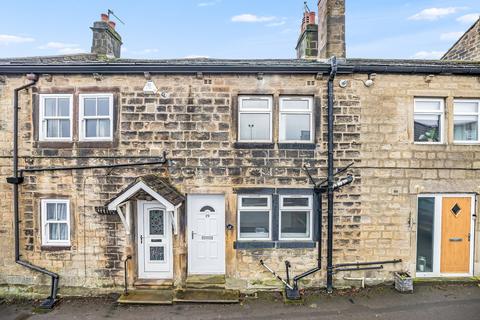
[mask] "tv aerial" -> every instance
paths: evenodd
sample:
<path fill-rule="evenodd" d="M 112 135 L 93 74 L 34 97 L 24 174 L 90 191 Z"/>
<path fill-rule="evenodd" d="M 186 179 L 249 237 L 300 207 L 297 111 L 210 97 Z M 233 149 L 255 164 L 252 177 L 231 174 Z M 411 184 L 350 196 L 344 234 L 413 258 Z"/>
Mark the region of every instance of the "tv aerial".
<path fill-rule="evenodd" d="M 110 15 L 111 15 L 117 19 L 118 21 L 124 25 L 126 24 L 116 15 L 115 14 L 112 10 L 108 9 L 107 14 L 108 12 L 108 17 L 110 20 Z"/>

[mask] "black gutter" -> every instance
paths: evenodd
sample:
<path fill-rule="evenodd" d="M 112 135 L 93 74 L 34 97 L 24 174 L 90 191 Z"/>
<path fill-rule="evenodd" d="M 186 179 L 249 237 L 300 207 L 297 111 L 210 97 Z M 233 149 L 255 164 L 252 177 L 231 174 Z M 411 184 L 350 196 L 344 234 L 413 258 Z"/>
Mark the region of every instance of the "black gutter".
<path fill-rule="evenodd" d="M 23 177 L 19 176 L 18 163 L 18 126 L 19 92 L 32 86 L 35 85 L 38 80 L 37 76 L 30 75 L 31 82 L 18 88 L 14 89 L 14 108 L 13 131 L 13 177 L 7 178 L 7 182 L 13 184 L 13 196 L 14 218 L 15 255 L 15 262 L 20 265 L 29 269 L 42 273 L 51 277 L 52 281 L 50 295 L 41 305 L 42 308 L 52 308 L 57 301 L 57 295 L 59 278 L 58 274 L 25 261 L 21 259 L 20 249 L 19 228 L 20 221 L 19 216 L 19 186 L 23 181 Z"/>
<path fill-rule="evenodd" d="M 28 72 L 55 74 L 65 74 L 69 73 L 76 74 L 88 74 L 92 73 L 111 74 L 137 74 L 147 72 L 151 73 L 172 74 L 194 74 L 199 72 L 213 74 L 233 73 L 238 74 L 266 73 L 281 74 L 306 74 L 329 73 L 329 68 L 328 64 L 316 64 L 312 63 L 311 65 L 257 65 L 169 65 L 147 64 L 96 64 L 74 65 L 0 65 L 0 74 L 20 74 Z M 345 73 L 351 73 L 346 71 Z"/>
<path fill-rule="evenodd" d="M 24 74 L 28 72 L 54 74 L 89 74 L 93 73 L 110 74 L 141 74 L 145 72 L 164 74 L 194 74 L 199 72 L 213 74 L 252 74 L 256 73 L 275 74 L 328 74 L 330 70 L 330 64 L 318 62 L 291 64 L 257 64 L 253 61 L 244 65 L 226 64 L 186 64 L 182 65 L 178 64 L 118 63 L 66 64 L 62 65 L 48 64 L 0 64 L 0 74 Z M 430 64 L 419 64 L 386 63 L 374 63 L 364 62 L 360 63 L 348 62 L 338 65 L 338 74 L 365 73 L 411 74 L 480 75 L 480 65 Z"/>
<path fill-rule="evenodd" d="M 337 61 L 335 55 L 331 59 L 331 69 L 328 81 L 328 87 L 327 91 L 328 99 L 327 115 L 328 119 L 327 128 L 327 149 L 328 151 L 327 160 L 327 220 L 328 224 L 327 229 L 327 292 L 332 294 L 333 288 L 333 225 L 334 221 L 333 217 L 334 201 L 334 167 L 333 158 L 334 147 L 333 143 L 334 137 L 334 116 L 333 112 L 334 102 L 334 80 L 337 73 Z"/>

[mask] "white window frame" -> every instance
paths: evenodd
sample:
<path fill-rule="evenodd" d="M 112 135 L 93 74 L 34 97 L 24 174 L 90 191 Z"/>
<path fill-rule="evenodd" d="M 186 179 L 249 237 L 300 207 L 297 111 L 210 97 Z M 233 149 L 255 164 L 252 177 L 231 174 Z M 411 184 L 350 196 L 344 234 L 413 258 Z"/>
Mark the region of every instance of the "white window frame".
<path fill-rule="evenodd" d="M 40 94 L 39 97 L 39 141 L 72 141 L 73 133 L 73 94 Z M 64 116 L 45 116 L 45 98 L 68 98 L 69 100 L 70 115 L 68 117 Z M 70 137 L 46 137 L 46 121 L 49 120 L 67 120 L 67 118 L 70 122 Z"/>
<path fill-rule="evenodd" d="M 70 241 L 71 236 L 70 235 L 71 231 L 70 214 L 70 201 L 67 199 L 41 199 L 41 224 L 42 246 L 70 246 L 71 242 Z M 48 227 L 49 223 L 47 219 L 47 205 L 48 203 L 62 204 L 66 204 L 66 221 L 56 221 L 53 223 L 67 223 L 67 240 L 50 240 L 49 228 Z"/>
<path fill-rule="evenodd" d="M 445 126 L 445 98 L 415 98 L 414 101 L 413 125 L 413 138 L 414 144 L 433 144 L 437 145 L 440 144 L 444 144 Z M 415 141 L 415 127 L 414 129 L 415 115 L 440 115 L 440 130 L 439 134 L 440 142 L 429 142 Z M 417 110 L 417 102 L 421 101 L 426 102 L 440 102 L 440 111 L 427 111 Z"/>
<path fill-rule="evenodd" d="M 476 116 L 477 118 L 477 140 L 454 140 L 454 143 L 461 144 L 480 144 L 480 100 L 478 99 L 454 99 L 453 116 L 453 126 L 455 126 L 455 116 Z M 468 103 L 476 103 L 477 105 L 477 112 L 475 113 L 472 112 L 468 113 L 459 113 L 455 111 L 456 109 L 455 107 L 456 103 Z M 453 136 L 453 139 L 455 139 L 455 136 Z"/>
<path fill-rule="evenodd" d="M 306 241 L 313 240 L 313 227 L 314 223 L 313 218 L 313 195 L 280 195 L 279 200 L 279 225 L 278 230 L 279 240 L 286 241 Z M 282 237 L 282 231 L 281 233 L 282 223 L 282 211 L 309 211 L 309 231 L 310 237 L 301 237 L 297 238 L 287 237 Z M 309 202 L 308 206 L 289 206 L 285 207 L 282 200 L 286 198 L 308 198 Z"/>
<path fill-rule="evenodd" d="M 272 143 L 273 139 L 273 100 L 272 96 L 264 95 L 266 96 L 256 95 L 243 95 L 238 97 L 238 125 L 237 129 L 238 133 L 238 142 L 259 143 Z M 241 139 L 241 114 L 269 114 L 269 124 L 270 130 L 269 135 L 269 139 L 265 140 L 252 140 L 248 139 L 244 140 Z M 246 100 L 267 100 L 269 106 L 268 110 L 260 109 L 256 109 L 242 110 L 243 102 Z"/>
<path fill-rule="evenodd" d="M 279 143 L 313 143 L 315 134 L 314 125 L 313 101 L 313 97 L 303 96 L 280 96 L 279 117 Z M 310 140 L 292 140 L 282 139 L 282 137 L 286 137 L 286 126 L 282 118 L 282 115 L 290 115 L 288 114 L 299 115 L 310 115 Z M 309 106 L 308 110 L 302 110 L 286 109 L 282 108 L 285 101 L 289 100 L 293 100 L 308 101 Z"/>
<path fill-rule="evenodd" d="M 243 241 L 272 241 L 272 195 L 240 195 L 236 198 L 238 199 L 237 218 L 237 222 L 238 228 L 237 234 L 238 240 Z M 269 215 L 269 234 L 268 238 L 261 238 L 241 237 L 240 227 L 241 217 L 241 211 L 268 211 Z M 242 198 L 267 198 L 267 207 L 242 207 Z"/>
<path fill-rule="evenodd" d="M 79 141 L 113 141 L 113 129 L 114 125 L 113 120 L 113 94 L 109 93 L 97 93 L 93 94 L 80 94 L 79 97 Z M 84 100 L 87 98 L 109 98 L 109 116 L 84 116 Z M 108 137 L 86 137 L 85 133 L 86 128 L 85 124 L 87 119 L 97 120 L 106 119 L 110 121 L 110 133 Z"/>

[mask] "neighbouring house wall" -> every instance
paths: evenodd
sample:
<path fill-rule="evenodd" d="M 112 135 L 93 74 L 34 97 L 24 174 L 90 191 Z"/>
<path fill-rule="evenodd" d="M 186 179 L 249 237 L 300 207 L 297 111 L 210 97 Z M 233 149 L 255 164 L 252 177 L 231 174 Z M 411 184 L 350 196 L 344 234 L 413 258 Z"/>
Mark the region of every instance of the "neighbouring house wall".
<path fill-rule="evenodd" d="M 480 61 L 480 18 L 448 51 L 442 58 L 442 60 L 453 60 L 476 61 Z"/>
<path fill-rule="evenodd" d="M 361 252 L 371 260 L 398 258 L 404 259 L 403 268 L 415 275 L 416 263 L 417 198 L 420 193 L 480 193 L 480 156 L 478 144 L 463 145 L 453 143 L 453 98 L 479 98 L 480 82 L 477 77 L 459 76 L 435 76 L 433 80 L 420 76 L 377 75 L 374 87 L 367 88 L 360 82 L 355 82 L 362 106 L 361 154 L 362 190 L 362 203 Z M 446 116 L 445 123 L 445 143 L 440 145 L 413 144 L 413 103 L 415 97 L 436 97 L 445 99 Z M 475 272 L 478 276 L 479 256 L 478 245 L 475 245 Z M 480 235 L 478 221 L 475 227 L 477 243 Z"/>
<path fill-rule="evenodd" d="M 103 205 L 138 176 L 150 173 L 158 173 L 171 179 L 173 185 L 183 192 L 221 192 L 226 194 L 227 205 L 226 222 L 235 225 L 234 231 L 226 231 L 227 285 L 243 289 L 280 286 L 259 264 L 262 258 L 277 269 L 283 268 L 286 258 L 293 264 L 293 272 L 302 272 L 316 265 L 316 249 L 275 249 L 237 250 L 233 249 L 237 230 L 236 195 L 234 189 L 246 187 L 306 188 L 310 184 L 301 166 L 307 165 L 314 176 L 324 177 L 326 162 L 326 146 L 322 139 L 326 132 L 326 80 L 315 80 L 315 75 L 295 76 L 265 75 L 261 80 L 256 76 L 239 75 L 210 76 L 211 84 L 194 76 L 152 76 L 161 91 L 168 92 L 170 96 L 164 99 L 157 95 L 144 95 L 142 90 L 145 83 L 144 76 L 103 76 L 103 80 L 97 81 L 91 76 L 69 75 L 54 75 L 51 83 L 42 77 L 35 88 L 26 93 L 22 92 L 20 100 L 20 166 L 57 166 L 119 163 L 157 159 L 166 151 L 175 164 L 168 169 L 157 166 L 100 170 L 27 174 L 25 183 L 20 187 L 21 237 L 21 250 L 24 259 L 59 273 L 61 278 L 60 287 L 117 288 L 123 285 L 123 258 L 134 249 L 126 236 L 124 228 L 118 216 L 97 215 L 93 207 Z M 267 147 L 253 148 L 249 146 L 236 145 L 237 98 L 239 94 L 268 94 L 274 97 L 274 122 L 275 142 L 278 129 L 278 100 L 280 95 L 301 94 L 315 97 L 316 123 L 322 122 L 322 126 L 316 125 L 316 149 L 274 145 Z M 66 143 L 38 142 L 38 93 L 74 93 L 74 112 L 77 112 L 78 94 L 89 92 L 113 92 L 115 97 L 116 129 L 113 143 Z M 360 242 L 360 171 L 353 169 L 357 181 L 337 194 L 336 245 L 336 261 L 357 260 L 357 249 Z M 49 278 L 39 275 L 14 264 L 13 222 L 11 186 L 3 182 L 0 189 L 2 200 L 0 216 L 2 221 L 0 236 L 2 247 L 0 255 L 0 284 L 48 284 Z M 40 198 L 51 197 L 68 197 L 71 201 L 72 227 L 72 245 L 70 249 L 53 251 L 41 248 L 39 205 Z M 345 165 L 359 158 L 359 137 L 360 98 L 350 89 L 337 94 L 336 121 L 336 150 L 337 166 Z M 25 83 L 22 77 L 8 77 L 0 98 L 1 112 L 0 148 L 2 181 L 11 174 L 12 108 L 13 89 Z M 181 234 L 175 238 L 175 281 L 178 285 L 185 279 L 186 251 L 185 238 Z M 325 274 L 318 274 L 313 279 L 313 285 L 322 285 Z M 79 128 L 74 124 L 74 138 Z"/>

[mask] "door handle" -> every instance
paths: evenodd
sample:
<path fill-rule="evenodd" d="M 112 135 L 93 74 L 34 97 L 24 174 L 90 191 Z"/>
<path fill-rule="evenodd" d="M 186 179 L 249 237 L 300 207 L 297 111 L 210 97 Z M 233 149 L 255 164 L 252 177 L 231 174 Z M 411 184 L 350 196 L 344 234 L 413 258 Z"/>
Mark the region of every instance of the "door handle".
<path fill-rule="evenodd" d="M 195 233 L 192 229 L 191 234 L 191 238 L 193 241 Z"/>
<path fill-rule="evenodd" d="M 142 245 L 143 243 L 143 235 L 140 235 L 140 241 Z"/>

